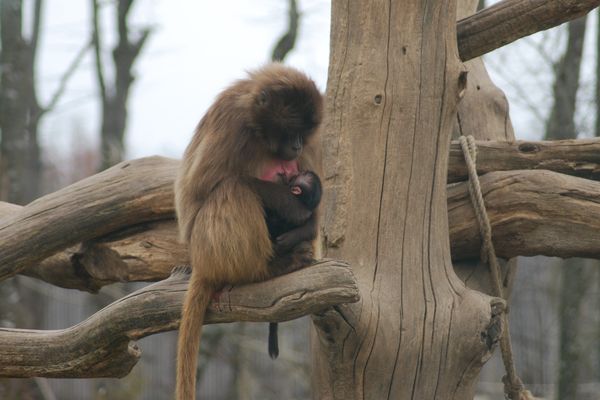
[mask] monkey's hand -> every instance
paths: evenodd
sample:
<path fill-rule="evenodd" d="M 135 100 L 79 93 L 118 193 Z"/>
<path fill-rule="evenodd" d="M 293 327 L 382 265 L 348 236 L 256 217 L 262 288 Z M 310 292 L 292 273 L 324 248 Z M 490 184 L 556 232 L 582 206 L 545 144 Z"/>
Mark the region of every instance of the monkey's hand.
<path fill-rule="evenodd" d="M 314 213 L 306 207 L 298 197 L 293 194 L 287 186 L 271 182 L 263 181 L 256 178 L 248 177 L 243 177 L 242 180 L 256 192 L 261 199 L 265 208 L 271 210 L 276 214 L 293 225 L 298 226 L 304 225 Z"/>
<path fill-rule="evenodd" d="M 279 215 L 291 224 L 297 226 L 302 226 L 306 224 L 306 222 L 310 220 L 313 214 L 313 211 L 307 209 L 303 204 L 299 204 L 294 207 L 289 207 L 285 209 L 280 212 L 276 211 Z"/>
<path fill-rule="evenodd" d="M 281 255 L 286 254 L 302 242 L 311 242 L 317 237 L 317 225 L 316 216 L 313 214 L 303 225 L 285 232 L 274 239 L 274 249 L 277 255 Z"/>
<path fill-rule="evenodd" d="M 298 244 L 303 240 L 298 240 L 297 236 L 290 231 L 282 234 L 277 237 L 274 242 L 274 249 L 275 253 L 279 255 L 283 255 L 289 252 Z"/>

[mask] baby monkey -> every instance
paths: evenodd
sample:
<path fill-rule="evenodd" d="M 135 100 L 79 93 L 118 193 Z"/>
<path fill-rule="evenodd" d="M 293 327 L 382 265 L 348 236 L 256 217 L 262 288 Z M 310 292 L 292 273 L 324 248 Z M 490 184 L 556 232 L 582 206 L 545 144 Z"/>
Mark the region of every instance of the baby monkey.
<path fill-rule="evenodd" d="M 305 241 L 311 241 L 315 239 L 316 235 L 316 217 L 313 213 L 307 222 L 300 226 L 295 225 L 283 216 L 278 215 L 274 210 L 266 209 L 266 221 L 270 236 L 274 244 L 274 249 L 277 255 L 284 256 L 298 244 Z M 322 187 L 321 182 L 317 174 L 311 171 L 302 171 L 288 178 L 285 174 L 278 174 L 279 178 L 279 182 L 289 187 L 291 193 L 297 197 L 308 210 L 313 211 L 316 209 L 320 202 L 322 194 Z M 287 272 L 293 270 L 291 265 Z"/>
<path fill-rule="evenodd" d="M 287 273 L 303 267 L 313 262 L 312 241 L 317 237 L 317 217 L 315 213 L 302 225 L 298 226 L 288 220 L 283 216 L 278 215 L 275 210 L 265 209 L 266 221 L 270 236 L 273 242 L 276 257 L 272 260 L 271 267 L 279 274 Z M 311 171 L 302 171 L 288 178 L 285 174 L 278 174 L 279 182 L 288 186 L 291 193 L 298 198 L 308 210 L 313 211 L 318 207 L 322 194 L 322 187 L 321 182 L 317 174 Z M 278 323 L 269 323 L 268 348 L 269 356 L 273 359 L 277 358 L 279 353 L 278 338 Z"/>

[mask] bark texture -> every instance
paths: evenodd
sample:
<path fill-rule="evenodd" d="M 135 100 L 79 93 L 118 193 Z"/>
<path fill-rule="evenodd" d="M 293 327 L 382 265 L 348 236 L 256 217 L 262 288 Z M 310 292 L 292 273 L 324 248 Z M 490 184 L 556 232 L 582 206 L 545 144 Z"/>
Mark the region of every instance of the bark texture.
<path fill-rule="evenodd" d="M 468 89 L 465 97 L 459 108 L 459 125 L 456 133 L 469 134 L 482 140 L 476 142 L 477 146 L 477 171 L 479 175 L 495 171 L 523 170 L 527 169 L 542 170 L 548 170 L 593 180 L 600 180 L 600 139 L 591 139 L 548 141 L 513 141 L 512 129 L 505 131 L 501 127 L 508 119 L 508 108 L 498 108 L 494 97 L 489 97 L 487 105 L 484 101 L 487 96 L 475 97 L 472 104 L 469 104 L 471 89 Z M 467 180 L 467 172 L 462 151 L 457 142 L 452 142 L 450 149 L 450 154 L 448 178 L 449 183 Z M 475 75 L 470 61 L 466 66 L 470 68 L 469 79 L 469 88 L 473 87 L 471 78 Z M 499 129 L 494 129 L 494 121 L 499 122 Z M 477 107 L 477 111 L 466 113 L 474 107 Z M 474 87 L 481 88 L 480 83 Z M 473 115 L 481 115 L 477 119 Z M 510 136 L 504 132 L 511 132 Z"/>
<path fill-rule="evenodd" d="M 141 355 L 141 351 L 133 341 L 152 334 L 177 329 L 179 323 L 181 307 L 189 276 L 189 269 L 176 268 L 170 278 L 137 291 L 113 303 L 79 324 L 66 329 L 50 331 L 40 331 L 0 328 L 0 377 L 30 377 L 34 376 L 79 378 L 102 377 L 121 377 L 127 375 Z M 316 265 L 264 282 L 243 286 L 225 288 L 217 299 L 212 302 L 204 323 L 223 323 L 237 321 L 280 322 L 301 317 L 339 304 L 358 301 L 358 290 L 348 265 L 340 262 L 323 260 Z"/>
<path fill-rule="evenodd" d="M 0 231 L 4 239 L 0 243 L 0 265 L 6 278 L 18 272 L 60 286 L 93 292 L 110 283 L 128 281 L 152 281 L 167 278 L 173 265 L 188 263 L 187 248 L 178 242 L 171 189 L 177 161 L 159 157 L 152 157 L 127 162 L 42 198 L 25 207 L 0 202 Z M 494 243 L 499 255 L 506 256 L 543 254 L 564 257 L 577 256 L 598 257 L 598 234 L 600 183 L 543 170 L 529 171 L 488 172 L 482 179 L 482 186 L 494 231 Z M 565 170 L 562 165 L 594 165 L 596 141 L 567 141 L 562 142 L 526 142 L 520 143 L 480 142 L 480 157 L 488 161 L 478 164 L 485 173 L 489 170 L 488 163 L 502 169 L 511 167 L 511 163 L 505 161 L 512 157 L 516 166 L 538 168 L 561 166 L 558 170 L 578 173 L 579 169 Z M 471 262 L 465 271 L 456 261 L 478 258 L 479 236 L 465 182 L 448 186 L 448 198 L 451 250 L 456 269 L 472 283 L 475 276 L 480 274 L 482 284 L 489 281 L 486 268 L 476 269 Z M 519 148 L 539 148 L 538 154 L 526 152 L 519 157 Z M 456 155 L 455 171 L 464 162 Z M 30 250 L 33 242 L 44 257 Z M 568 159 L 559 161 L 561 148 Z M 547 237 L 561 237 L 561 241 L 547 241 Z M 41 243 L 36 235 L 47 235 Z"/>
<path fill-rule="evenodd" d="M 351 306 L 341 306 L 314 318 L 317 340 L 313 341 L 315 398 L 358 399 L 465 399 L 473 394 L 475 379 L 480 367 L 488 357 L 497 337 L 489 328 L 497 322 L 490 297 L 466 288 L 454 273 L 450 259 L 446 202 L 446 176 L 450 137 L 456 116 L 456 106 L 465 81 L 456 46 L 455 1 L 356 2 L 337 0 L 333 3 L 329 78 L 327 90 L 327 120 L 323 138 L 326 196 L 324 208 L 324 234 L 328 257 L 341 257 L 352 262 L 361 295 L 361 303 Z"/>
<path fill-rule="evenodd" d="M 172 213 L 173 205 L 173 179 L 178 162 L 165 160 L 164 168 L 156 169 L 154 160 L 161 157 L 152 157 L 128 162 L 124 162 L 106 171 L 80 181 L 63 189 L 43 197 L 29 204 L 18 214 L 0 220 L 0 237 L 4 238 L 0 244 L 0 280 L 18 273 L 28 265 L 34 264 L 71 245 L 113 232 L 119 229 L 143 222 L 164 218 L 166 209 Z M 128 168 L 134 166 L 137 173 L 130 173 Z M 96 201 L 90 202 L 91 197 Z"/>
<path fill-rule="evenodd" d="M 600 212 L 599 183 L 588 180 L 570 177 L 547 171 L 514 171 L 491 173 L 479 178 L 492 227 L 494 246 L 499 257 L 508 258 L 520 255 L 524 256 L 545 255 L 565 258 L 578 257 L 600 258 L 600 222 L 596 219 Z M 469 197 L 466 183 L 448 188 L 448 203 L 453 260 L 478 258 L 480 249 L 479 227 L 474 220 L 475 216 Z M 488 274 L 487 268 L 483 267 L 483 273 Z"/>
<path fill-rule="evenodd" d="M 462 60 L 467 61 L 510 43 L 516 40 L 540 31 L 545 30 L 582 16 L 600 5 L 600 0 L 503 0 L 473 15 L 466 17 L 458 22 L 458 41 L 459 53 Z"/>
<path fill-rule="evenodd" d="M 511 157 L 518 161 L 529 158 L 530 162 L 537 158 L 528 154 L 521 156 L 521 150 L 532 146 L 520 146 L 516 149 L 506 142 L 514 142 L 515 137 L 509 114 L 509 106 L 505 95 L 491 80 L 482 59 L 476 58 L 464 63 L 469 73 L 465 95 L 459 104 L 453 138 L 463 135 L 470 135 L 479 140 L 478 145 L 477 168 L 483 173 L 492 171 L 481 167 L 488 165 L 485 148 L 489 141 L 494 141 L 502 148 L 512 147 Z M 463 258 L 472 258 L 467 262 L 460 262 L 458 258 L 453 260 L 455 270 L 461 278 L 470 287 L 488 294 L 493 293 L 489 267 L 476 260 L 480 257 L 479 251 Z M 509 298 L 512 288 L 512 278 L 515 274 L 517 266 L 516 260 L 500 261 L 505 300 Z M 462 0 L 458 2 L 457 18 L 463 21 L 475 12 L 477 5 L 475 0 Z M 464 166 L 464 156 L 459 145 L 455 151 L 451 150 L 451 160 L 460 161 L 458 165 Z M 473 238 L 481 245 L 478 239 L 480 235 L 479 228 L 475 227 Z M 496 244 L 498 237 L 497 228 L 493 225 L 493 239 Z M 467 179 L 465 170 L 461 169 L 460 180 Z M 495 165 L 494 170 L 504 170 L 500 165 Z M 474 206 L 470 204 L 467 209 L 472 211 Z M 526 168 L 535 168 L 535 165 L 529 164 Z M 460 52 L 460 27 L 459 29 L 459 48 Z M 461 237 L 454 236 L 459 242 Z M 448 210 L 455 210 L 452 206 Z M 456 254 L 464 250 L 457 250 Z M 512 32 L 512 28 L 506 32 Z M 468 203 L 472 203 L 467 197 Z"/>

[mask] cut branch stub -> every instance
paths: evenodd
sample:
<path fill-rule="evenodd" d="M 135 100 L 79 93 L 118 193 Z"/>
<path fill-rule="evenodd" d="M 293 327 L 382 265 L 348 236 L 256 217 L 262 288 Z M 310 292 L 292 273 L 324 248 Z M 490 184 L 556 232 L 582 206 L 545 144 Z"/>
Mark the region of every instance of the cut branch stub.
<path fill-rule="evenodd" d="M 0 328 L 0 377 L 24 377 L 41 376 L 58 378 L 121 377 L 127 374 L 140 357 L 141 352 L 132 341 L 156 333 L 177 329 L 179 323 L 180 311 L 189 276 L 189 268 L 178 267 L 168 279 L 145 287 L 109 305 L 81 323 L 63 330 L 45 331 Z M 216 323 L 240 321 L 267 321 L 280 322 L 321 311 L 334 305 L 358 301 L 359 293 L 350 267 L 341 261 L 323 260 L 312 266 L 265 282 L 223 289 L 217 301 L 210 304 L 205 323 Z"/>

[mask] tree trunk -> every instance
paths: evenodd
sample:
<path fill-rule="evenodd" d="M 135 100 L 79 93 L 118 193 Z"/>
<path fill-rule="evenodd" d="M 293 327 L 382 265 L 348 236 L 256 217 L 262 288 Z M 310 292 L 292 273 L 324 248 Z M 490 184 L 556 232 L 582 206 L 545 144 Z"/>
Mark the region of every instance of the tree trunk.
<path fill-rule="evenodd" d="M 0 3 L 0 34 L 2 51 L 0 53 L 0 82 L 0 129 L 2 133 L 0 144 L 0 199 L 17 204 L 25 204 L 36 198 L 39 193 L 39 174 L 41 170 L 40 154 L 37 136 L 37 127 L 41 113 L 36 94 L 34 76 L 35 60 L 41 8 L 41 0 L 35 2 L 32 39 L 26 40 L 22 35 L 22 2 L 18 0 L 5 0 Z"/>
<path fill-rule="evenodd" d="M 494 299 L 465 287 L 455 274 L 450 261 L 445 185 L 449 144 L 459 98 L 466 82 L 457 52 L 455 1 L 354 2 L 346 0 L 334 0 L 332 6 L 331 54 L 327 98 L 327 113 L 329 117 L 324 130 L 323 141 L 326 192 L 324 230 L 327 257 L 341 257 L 352 265 L 362 297 L 357 305 L 339 307 L 314 317 L 317 340 L 313 341 L 315 398 L 422 399 L 465 399 L 473 396 L 475 380 L 497 338 L 497 310 Z"/>
<path fill-rule="evenodd" d="M 554 103 L 547 124 L 546 139 L 574 139 L 577 135 L 575 125 L 575 117 L 576 96 L 579 85 L 580 70 L 587 15 L 568 23 L 568 39 L 567 48 L 563 56 L 555 67 L 556 73 L 554 88 Z"/>
<path fill-rule="evenodd" d="M 102 109 L 101 136 L 101 151 L 102 159 L 100 169 L 103 170 L 122 161 L 125 155 L 124 138 L 127 119 L 127 103 L 129 94 L 134 78 L 132 71 L 133 65 L 136 60 L 150 33 L 150 29 L 146 28 L 142 29 L 137 40 L 132 41 L 129 36 L 128 15 L 134 0 L 119 0 L 116 6 L 116 24 L 118 36 L 118 44 L 112 51 L 115 73 L 114 82 L 108 86 L 105 79 L 101 55 L 101 34 L 98 16 L 100 6 L 97 0 L 92 0 L 92 8 L 93 42 L 95 50 L 95 57 L 96 75 L 100 93 Z"/>

